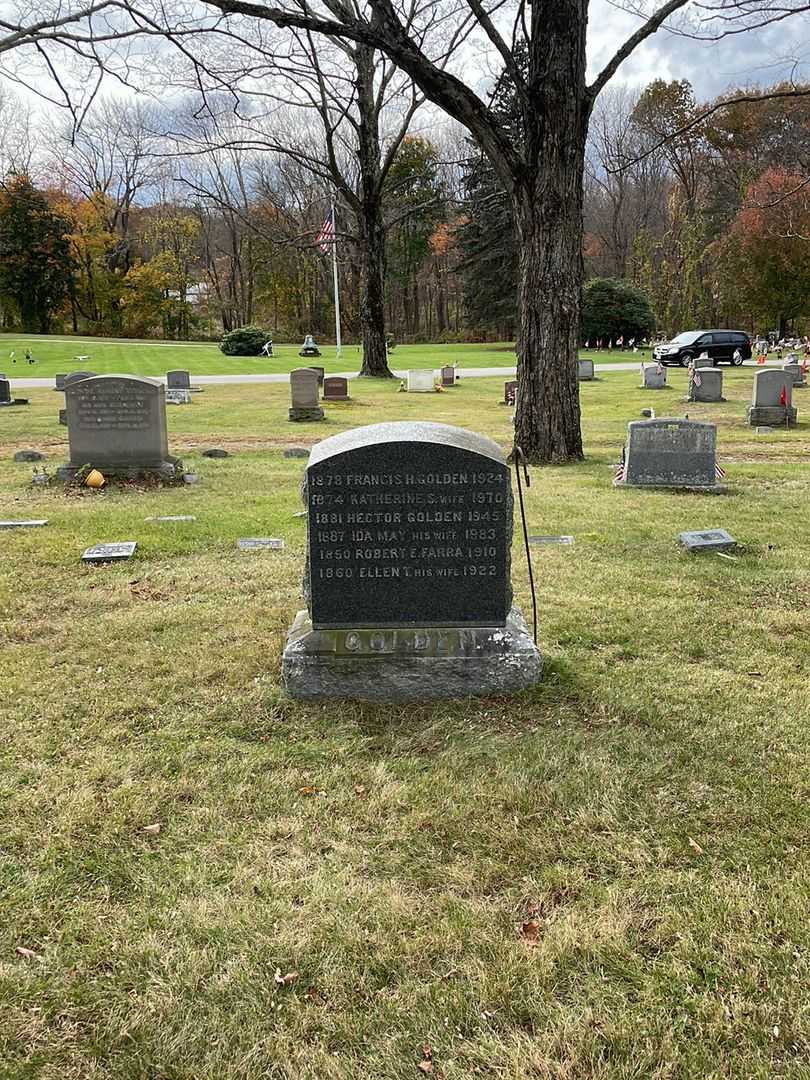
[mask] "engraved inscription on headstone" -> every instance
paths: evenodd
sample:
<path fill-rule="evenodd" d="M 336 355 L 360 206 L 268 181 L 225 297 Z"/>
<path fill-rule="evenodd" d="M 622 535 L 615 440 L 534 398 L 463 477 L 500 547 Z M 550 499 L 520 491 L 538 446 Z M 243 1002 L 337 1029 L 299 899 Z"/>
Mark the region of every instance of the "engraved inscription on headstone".
<path fill-rule="evenodd" d="M 157 381 L 133 376 L 110 375 L 87 378 L 66 387 L 66 398 L 70 460 L 65 472 L 87 465 L 109 471 L 146 469 L 172 473 L 177 462 L 168 452 L 164 386 Z"/>
<path fill-rule="evenodd" d="M 716 427 L 712 424 L 674 418 L 662 419 L 629 422 L 623 474 L 614 481 L 618 485 L 688 488 L 716 491 L 726 490 L 717 484 L 716 449 Z"/>
<path fill-rule="evenodd" d="M 166 403 L 180 405 L 192 403 L 191 392 L 189 389 L 181 389 L 167 388 L 165 394 Z"/>
<path fill-rule="evenodd" d="M 497 445 L 477 435 L 471 449 L 457 430 L 446 425 L 393 423 L 347 432 L 314 446 L 307 470 L 311 613 L 314 627 L 422 625 L 503 625 L 511 607 L 509 575 L 512 505 L 509 470 Z"/>

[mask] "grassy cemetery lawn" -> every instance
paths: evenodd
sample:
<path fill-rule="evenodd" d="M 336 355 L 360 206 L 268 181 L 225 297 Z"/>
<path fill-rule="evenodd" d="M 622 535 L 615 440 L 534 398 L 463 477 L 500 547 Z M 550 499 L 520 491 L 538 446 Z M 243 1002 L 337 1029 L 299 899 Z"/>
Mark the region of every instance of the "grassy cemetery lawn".
<path fill-rule="evenodd" d="M 297 355 L 301 344 L 275 344 L 273 358 L 224 356 L 215 343 L 182 343 L 2 334 L 0 338 L 0 371 L 10 378 L 44 378 L 75 370 L 91 370 L 97 374 L 126 373 L 161 377 L 170 369 L 186 369 L 197 375 L 253 374 L 283 373 L 308 363 Z M 514 346 L 508 343 L 435 345 L 398 345 L 391 354 L 391 366 L 398 371 L 414 368 L 439 367 L 444 364 L 456 364 L 462 367 L 509 367 L 515 364 Z M 345 345 L 340 359 L 335 359 L 335 346 L 321 346 L 322 358 L 311 361 L 322 365 L 327 372 L 358 371 L 362 361 L 359 345 Z M 592 356 L 600 363 L 629 362 L 642 359 L 641 354 L 583 350 L 582 355 Z M 25 350 L 30 350 L 36 362 L 32 365 L 25 361 Z M 11 364 L 12 351 L 17 363 Z"/>
<path fill-rule="evenodd" d="M 0 699 L 4 716 L 0 769 L 0 1072 L 4 1080 L 254 1080 L 396 1080 L 430 1074 L 445 1080 L 551 1078 L 807 1077 L 810 1048 L 810 851 L 808 847 L 810 534 L 810 391 L 796 391 L 799 428 L 757 436 L 743 420 L 753 378 L 750 370 L 724 371 L 725 404 L 684 405 L 685 372 L 669 371 L 670 390 L 643 392 L 633 371 L 582 384 L 586 463 L 534 471 L 526 498 L 529 534 L 574 536 L 574 545 L 532 548 L 546 680 L 520 697 L 413 706 L 306 705 L 284 699 L 278 685 L 280 651 L 299 600 L 306 537 L 299 492 L 304 461 L 284 459 L 283 447 L 309 444 L 347 427 L 390 419 L 430 418 L 469 427 L 509 444 L 511 410 L 499 405 L 504 379 L 470 379 L 439 395 L 399 394 L 396 384 L 350 384 L 351 404 L 325 405 L 326 423 L 290 425 L 286 385 L 208 386 L 189 406 L 169 407 L 170 449 L 201 475 L 198 486 L 71 491 L 30 487 L 32 466 L 10 460 L 20 447 L 43 450 L 49 471 L 67 459 L 66 430 L 56 423 L 63 396 L 47 389 L 27 391 L 31 406 L 0 410 L 0 518 L 47 518 L 45 528 L 0 532 Z M 728 496 L 697 496 L 610 487 L 627 423 L 644 408 L 718 423 L 718 460 L 727 469 Z M 170 349 L 93 343 L 93 371 L 225 371 L 268 362 L 227 360 L 212 346 Z M 727 528 L 741 545 L 730 557 L 679 553 L 680 530 Z M 84 547 L 116 539 L 139 541 L 130 563 L 92 568 L 79 564 Z M 516 521 L 513 572 L 517 603 L 531 617 L 526 562 Z M 285 551 L 239 552 L 236 538 L 282 537 Z M 36 374 L 71 368 L 61 360 L 44 346 Z M 194 523 L 145 523 L 157 515 L 196 515 Z M 226 461 L 200 456 L 215 445 L 232 452 Z"/>

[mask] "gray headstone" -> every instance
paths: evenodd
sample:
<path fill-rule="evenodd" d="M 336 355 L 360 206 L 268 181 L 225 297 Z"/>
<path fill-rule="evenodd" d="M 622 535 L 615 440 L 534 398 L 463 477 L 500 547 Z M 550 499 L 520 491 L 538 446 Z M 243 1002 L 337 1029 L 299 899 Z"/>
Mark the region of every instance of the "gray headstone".
<path fill-rule="evenodd" d="M 504 399 L 503 403 L 509 406 L 514 406 L 516 401 L 517 386 L 518 386 L 517 380 L 511 380 L 504 383 Z"/>
<path fill-rule="evenodd" d="M 302 420 L 323 420 L 323 411 L 320 406 L 318 389 L 319 383 L 317 371 L 310 367 L 293 369 L 290 376 L 291 406 L 289 412 L 289 419 L 293 421 Z"/>
<path fill-rule="evenodd" d="M 133 376 L 104 375 L 84 379 L 65 387 L 70 458 L 66 474 L 88 464 L 104 472 L 151 470 L 172 473 L 177 462 L 168 452 L 164 386 L 157 381 Z"/>
<path fill-rule="evenodd" d="M 29 520 L 0 520 L 0 529 L 9 529 L 26 528 L 41 527 L 48 524 L 48 519 L 33 519 Z"/>
<path fill-rule="evenodd" d="M 706 551 L 727 551 L 735 546 L 735 540 L 727 531 L 720 529 L 714 530 L 683 532 L 678 535 L 679 542 L 689 553 L 698 553 Z"/>
<path fill-rule="evenodd" d="M 793 388 L 802 388 L 806 386 L 805 376 L 801 366 L 798 362 L 790 362 L 783 364 L 782 369 L 786 376 L 790 377 Z"/>
<path fill-rule="evenodd" d="M 708 356 L 698 356 L 694 361 L 695 368 L 711 368 L 715 366 L 712 358 Z"/>
<path fill-rule="evenodd" d="M 25 463 L 36 462 L 44 460 L 45 455 L 40 452 L 33 450 L 19 450 L 14 455 L 14 461 L 18 463 Z"/>
<path fill-rule="evenodd" d="M 441 367 L 440 373 L 441 375 L 441 385 L 444 387 L 453 387 L 456 383 L 456 372 L 454 366 L 447 365 Z"/>
<path fill-rule="evenodd" d="M 717 482 L 716 457 L 716 428 L 713 424 L 675 418 L 635 421 L 629 423 L 623 477 L 615 482 L 629 485 L 657 487 L 692 488 L 717 491 L 722 489 Z"/>
<path fill-rule="evenodd" d="M 325 368 L 318 366 L 310 365 L 311 369 L 317 373 L 318 377 L 318 381 L 319 387 L 323 385 L 325 374 Z"/>
<path fill-rule="evenodd" d="M 300 612 L 291 629 L 283 661 L 283 682 L 290 695 L 302 698 L 343 697 L 395 701 L 513 692 L 538 681 L 542 662 L 518 610 L 512 607 L 510 572 L 512 505 L 510 471 L 500 446 L 480 435 L 442 424 L 399 422 L 373 425 L 344 432 L 313 446 L 306 472 L 308 553 L 305 589 L 310 610 Z"/>
<path fill-rule="evenodd" d="M 9 380 L 5 379 L 0 379 L 0 404 L 8 404 L 12 401 L 10 384 Z"/>
<path fill-rule="evenodd" d="M 278 550 L 283 550 L 285 546 L 283 539 L 273 538 L 239 538 L 237 541 L 237 547 L 241 550 L 257 550 L 261 549 Z"/>
<path fill-rule="evenodd" d="M 432 370 L 420 369 L 415 369 L 407 371 L 407 380 L 406 384 L 408 392 L 433 392 L 435 388 L 434 375 Z"/>
<path fill-rule="evenodd" d="M 696 402 L 723 402 L 722 391 L 723 373 L 721 369 L 708 367 L 695 372 L 689 383 L 688 400 Z"/>
<path fill-rule="evenodd" d="M 666 368 L 662 366 L 660 368 L 655 364 L 643 365 L 643 389 L 662 389 L 666 387 Z"/>
<path fill-rule="evenodd" d="M 330 376 L 323 379 L 323 400 L 328 401 L 343 401 L 348 400 L 348 381 L 345 377 L 335 376 Z"/>
<path fill-rule="evenodd" d="M 752 391 L 752 403 L 747 412 L 748 421 L 752 426 L 771 425 L 777 426 L 795 423 L 797 419 L 797 411 L 792 402 L 793 385 L 791 376 L 780 370 L 758 370 L 754 375 Z"/>
<path fill-rule="evenodd" d="M 63 391 L 66 377 L 66 373 L 59 373 L 55 375 L 55 390 L 59 391 Z"/>
<path fill-rule="evenodd" d="M 224 459 L 230 456 L 229 452 L 222 448 L 211 448 L 202 451 L 202 456 L 214 459 Z"/>
<path fill-rule="evenodd" d="M 97 373 L 85 371 L 76 371 L 63 376 L 63 382 L 62 389 L 64 390 L 78 382 L 88 378 L 95 377 Z"/>
<path fill-rule="evenodd" d="M 573 536 L 568 535 L 552 536 L 535 535 L 528 538 L 530 545 L 559 545 L 568 546 L 573 545 L 574 541 Z"/>
<path fill-rule="evenodd" d="M 283 452 L 283 457 L 289 459 L 295 459 L 308 458 L 310 453 L 310 449 L 303 447 L 288 447 Z"/>
<path fill-rule="evenodd" d="M 168 371 L 166 375 L 166 384 L 168 389 L 183 390 L 190 390 L 191 385 L 190 380 L 190 373 L 186 370 L 178 369 L 176 370 Z"/>
<path fill-rule="evenodd" d="M 595 370 L 594 369 L 594 363 L 592 359 L 580 359 L 578 362 L 578 377 L 579 381 L 589 381 L 594 379 Z"/>
<path fill-rule="evenodd" d="M 485 437 L 443 424 L 398 422 L 358 428 L 327 439 L 313 447 L 306 473 L 309 519 L 310 608 L 314 627 L 432 625 L 504 625 L 511 606 L 510 559 L 512 508 L 510 473 L 499 446 Z"/>
<path fill-rule="evenodd" d="M 84 551 L 81 557 L 82 561 L 93 563 L 127 560 L 133 556 L 137 547 L 137 542 L 116 542 L 99 544 Z"/>

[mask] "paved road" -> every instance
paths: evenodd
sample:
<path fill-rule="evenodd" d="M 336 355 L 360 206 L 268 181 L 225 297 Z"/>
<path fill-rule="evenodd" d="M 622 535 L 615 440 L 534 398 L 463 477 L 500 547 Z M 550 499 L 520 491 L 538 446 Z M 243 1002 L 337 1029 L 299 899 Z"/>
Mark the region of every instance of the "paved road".
<path fill-rule="evenodd" d="M 195 385 L 202 385 L 268 383 L 286 383 L 289 378 L 289 372 L 263 374 L 205 375 L 196 375 L 192 373 L 192 380 Z M 461 368 L 461 379 L 480 377 L 509 377 L 515 375 L 515 366 L 497 367 Z M 48 388 L 54 387 L 54 378 L 10 378 L 11 387 L 17 389 Z M 640 361 L 623 363 L 595 364 L 595 372 L 606 373 L 617 371 L 638 371 L 640 366 Z M 326 372 L 328 376 L 335 375 L 350 379 L 356 377 L 356 370 L 347 372 Z M 406 377 L 406 371 L 395 371 L 394 374 L 402 380 Z M 769 361 L 769 366 L 782 366 L 778 360 Z M 754 361 L 745 362 L 745 367 L 758 367 Z"/>

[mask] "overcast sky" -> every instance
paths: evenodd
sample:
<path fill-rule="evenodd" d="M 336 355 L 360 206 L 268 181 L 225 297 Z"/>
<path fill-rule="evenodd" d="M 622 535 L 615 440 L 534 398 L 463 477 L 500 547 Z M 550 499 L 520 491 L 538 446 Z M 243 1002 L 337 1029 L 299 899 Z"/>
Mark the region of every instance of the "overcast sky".
<path fill-rule="evenodd" d="M 768 84 L 793 76 L 798 81 L 810 81 L 810 17 L 801 14 L 767 28 L 737 35 L 718 42 L 700 42 L 661 30 L 637 50 L 619 70 L 616 80 L 645 85 L 657 77 L 667 80 L 688 78 L 700 100 L 714 97 L 730 86 Z M 638 28 L 640 20 L 605 0 L 591 0 L 588 41 L 591 73 L 602 68 L 622 42 Z"/>

